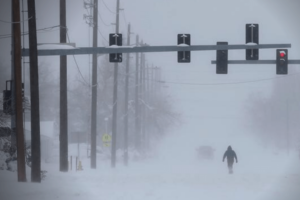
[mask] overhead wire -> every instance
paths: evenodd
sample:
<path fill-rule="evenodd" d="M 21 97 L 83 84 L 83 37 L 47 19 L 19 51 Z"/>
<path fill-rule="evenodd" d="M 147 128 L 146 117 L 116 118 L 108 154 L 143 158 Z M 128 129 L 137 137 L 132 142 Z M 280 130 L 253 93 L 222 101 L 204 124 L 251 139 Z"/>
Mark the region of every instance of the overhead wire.
<path fill-rule="evenodd" d="M 28 21 L 33 18 L 31 17 L 27 19 L 22 21 L 14 22 L 2 20 L 0 20 L 0 22 L 5 23 L 13 24 L 20 23 L 27 21 Z"/>
<path fill-rule="evenodd" d="M 181 82 L 163 81 L 157 81 L 155 82 L 160 82 L 172 84 L 186 85 L 205 86 L 222 85 L 229 85 L 242 84 L 251 83 L 267 81 L 272 80 L 276 80 L 289 77 L 290 76 L 299 75 L 300 73 L 294 73 L 289 75 L 276 77 L 270 78 L 260 79 L 248 81 L 230 82 L 211 83 L 195 83 Z"/>
<path fill-rule="evenodd" d="M 98 11 L 98 16 L 104 25 L 108 27 L 112 25 L 105 23 L 103 19 L 99 13 L 99 9 Z"/>
<path fill-rule="evenodd" d="M 74 54 L 72 55 L 78 71 L 85 84 L 89 87 L 94 87 L 98 85 L 98 81 L 95 85 L 92 85 L 86 81 L 82 73 L 81 72 L 80 68 L 79 70 L 79 65 L 78 65 L 75 55 Z M 70 42 L 70 38 L 68 32 L 67 33 L 67 37 L 69 42 Z"/>
<path fill-rule="evenodd" d="M 55 28 L 59 28 L 61 26 L 57 25 L 55 26 L 49 27 L 38 29 L 36 30 L 39 31 L 51 31 Z M 2 34 L 4 35 L 0 35 L 0 39 L 3 39 L 12 37 L 12 34 Z M 21 33 L 21 36 L 26 35 L 30 34 L 29 33 L 28 31 L 26 32 Z"/>
<path fill-rule="evenodd" d="M 107 8 L 107 10 L 113 14 L 117 14 L 117 13 L 112 11 L 107 5 L 104 0 L 101 0 L 106 8 Z"/>

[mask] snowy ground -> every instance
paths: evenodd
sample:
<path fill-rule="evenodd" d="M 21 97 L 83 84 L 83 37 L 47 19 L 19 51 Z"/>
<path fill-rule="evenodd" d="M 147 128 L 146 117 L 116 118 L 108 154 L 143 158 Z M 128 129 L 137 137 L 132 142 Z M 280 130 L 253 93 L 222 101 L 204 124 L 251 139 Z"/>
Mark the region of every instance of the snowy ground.
<path fill-rule="evenodd" d="M 0 200 L 37 200 L 41 199 L 46 200 L 97 200 L 101 199 L 108 200 L 117 200 L 121 199 L 130 200 L 197 200 L 201 199 L 210 200 L 281 200 L 285 199 L 290 200 L 299 200 L 300 196 L 300 161 L 296 153 L 292 152 L 288 155 L 284 152 L 275 156 L 271 151 L 264 151 L 263 153 L 257 149 L 250 152 L 239 151 L 239 163 L 234 164 L 234 175 L 227 174 L 226 164 L 222 162 L 223 149 L 216 151 L 215 159 L 211 161 L 198 161 L 193 153 L 188 156 L 183 156 L 185 151 L 180 150 L 181 154 L 172 149 L 172 144 L 167 149 L 165 144 L 158 149 L 160 155 L 144 161 L 131 161 L 128 167 L 125 167 L 120 160 L 115 169 L 110 168 L 110 161 L 98 156 L 97 169 L 90 169 L 90 162 L 86 155 L 86 148 L 85 144 L 81 144 L 81 158 L 84 171 L 75 171 L 73 165 L 73 170 L 66 173 L 59 172 L 59 167 L 56 158 L 52 159 L 49 163 L 42 162 L 42 169 L 48 171 L 46 179 L 40 184 L 30 182 L 30 171 L 27 172 L 28 183 L 17 183 L 17 173 L 0 170 Z M 69 148 L 70 155 L 77 155 L 77 145 L 70 145 Z"/>

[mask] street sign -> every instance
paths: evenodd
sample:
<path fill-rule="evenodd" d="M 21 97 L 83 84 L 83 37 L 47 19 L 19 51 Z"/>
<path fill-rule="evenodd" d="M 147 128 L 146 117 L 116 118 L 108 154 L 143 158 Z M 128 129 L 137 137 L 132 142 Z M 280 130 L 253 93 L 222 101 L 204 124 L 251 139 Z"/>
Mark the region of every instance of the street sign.
<path fill-rule="evenodd" d="M 191 57 L 191 52 L 189 51 L 178 51 L 177 57 L 178 59 L 178 63 L 190 63 Z M 190 46 L 191 39 L 190 34 L 178 34 L 177 37 L 177 44 L 180 46 L 184 45 L 185 46 Z"/>
<path fill-rule="evenodd" d="M 111 136 L 110 135 L 105 133 L 106 134 L 103 134 L 102 138 L 102 142 L 106 143 L 107 142 L 111 142 Z"/>
<path fill-rule="evenodd" d="M 118 46 L 122 46 L 122 34 L 118 34 L 114 33 L 116 34 L 109 34 L 109 46 L 113 48 L 114 47 L 118 48 Z M 109 54 L 109 62 L 122 62 L 122 53 L 112 53 L 114 54 Z"/>
<path fill-rule="evenodd" d="M 246 24 L 246 44 L 252 43 L 255 44 L 259 44 L 259 25 L 257 24 Z M 246 60 L 259 60 L 259 49 L 246 49 Z"/>

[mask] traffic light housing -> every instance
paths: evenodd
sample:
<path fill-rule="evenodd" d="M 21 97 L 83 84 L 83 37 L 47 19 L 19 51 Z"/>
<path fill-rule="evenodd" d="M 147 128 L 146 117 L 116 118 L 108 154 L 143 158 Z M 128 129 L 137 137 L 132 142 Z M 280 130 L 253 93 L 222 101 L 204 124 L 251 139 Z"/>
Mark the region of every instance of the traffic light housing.
<path fill-rule="evenodd" d="M 217 59 L 216 57 L 216 73 L 219 74 L 227 74 L 228 72 L 228 50 L 217 50 L 216 55 Z M 228 42 L 217 42 L 217 45 L 228 45 Z"/>
<path fill-rule="evenodd" d="M 276 52 L 276 74 L 288 74 L 288 50 L 286 49 L 277 49 Z"/>
<path fill-rule="evenodd" d="M 122 34 L 118 34 L 114 33 L 115 34 L 109 34 L 109 46 L 114 46 L 112 45 L 118 46 L 122 46 Z M 109 54 L 109 62 L 122 62 L 122 53 L 112 53 L 114 54 Z"/>
<path fill-rule="evenodd" d="M 12 91 L 10 90 L 8 90 L 8 81 L 10 84 L 10 89 L 12 86 L 12 82 L 13 81 L 10 80 L 6 81 L 6 88 L 7 89 L 3 90 L 3 113 L 7 114 L 11 114 L 12 112 Z"/>
<path fill-rule="evenodd" d="M 246 24 L 246 44 L 251 43 L 259 44 L 259 25 L 257 24 Z M 246 49 L 246 60 L 259 60 L 259 49 Z"/>
<path fill-rule="evenodd" d="M 177 55 L 178 61 L 178 63 L 190 63 L 191 59 L 191 52 L 189 51 L 178 51 Z M 177 45 L 190 45 L 191 39 L 191 38 L 190 34 L 178 34 L 177 37 Z"/>
<path fill-rule="evenodd" d="M 12 99 L 11 99 L 12 97 L 11 90 L 3 90 L 3 113 L 7 114 L 11 114 Z"/>

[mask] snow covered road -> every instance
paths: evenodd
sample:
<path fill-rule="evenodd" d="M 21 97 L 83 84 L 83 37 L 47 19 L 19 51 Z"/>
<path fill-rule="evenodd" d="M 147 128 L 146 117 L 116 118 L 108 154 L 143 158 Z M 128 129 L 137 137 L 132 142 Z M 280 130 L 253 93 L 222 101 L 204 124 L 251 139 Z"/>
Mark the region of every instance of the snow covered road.
<path fill-rule="evenodd" d="M 57 164 L 43 164 L 43 169 L 48 171 L 46 179 L 41 184 L 31 183 L 17 183 L 17 178 L 15 173 L 4 171 L 0 171 L 1 182 L 0 183 L 0 200 L 36 200 L 40 199 L 47 200 L 51 200 L 55 199 L 62 200 L 70 199 L 83 200 L 96 200 L 100 199 L 111 200 L 183 200 L 197 200 L 201 199 L 212 200 L 222 199 L 223 200 L 280 200 L 284 199 L 293 200 L 298 200 L 300 196 L 300 175 L 299 170 L 300 160 L 289 161 L 286 157 L 285 162 L 276 164 L 276 159 L 283 160 L 283 157 L 274 156 L 274 158 L 264 162 L 261 162 L 260 167 L 251 167 L 246 163 L 242 161 L 234 166 L 236 172 L 232 175 L 227 174 L 226 164 L 216 159 L 212 161 L 200 162 L 196 160 L 181 163 L 163 158 L 158 158 L 138 163 L 133 161 L 128 167 L 124 167 L 121 163 L 114 169 L 110 169 L 109 161 L 98 162 L 98 169 L 89 169 L 89 159 L 83 160 L 83 171 L 63 173 L 58 172 L 58 168 Z M 27 178 L 31 174 L 28 170 Z"/>

